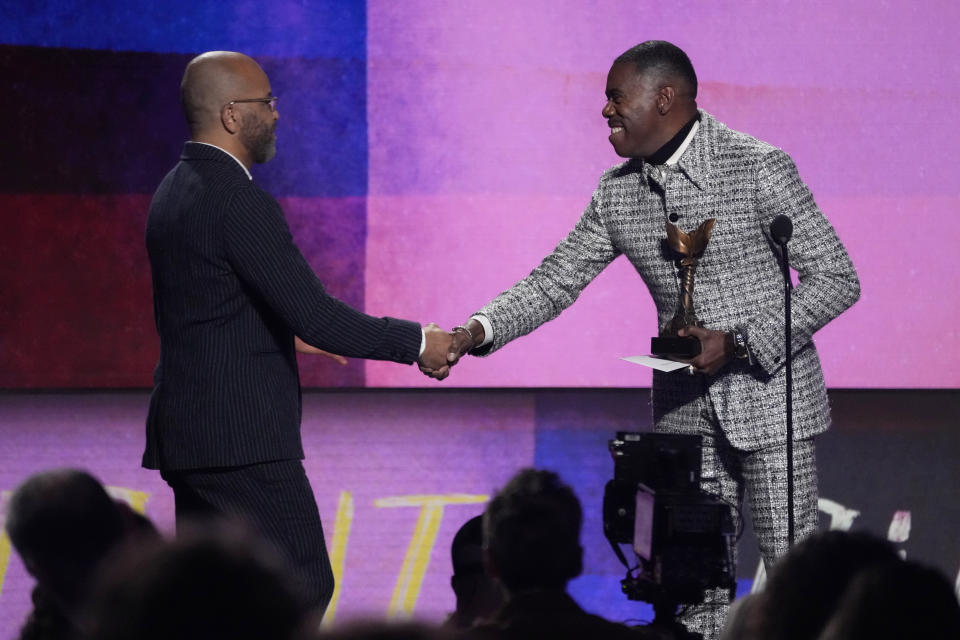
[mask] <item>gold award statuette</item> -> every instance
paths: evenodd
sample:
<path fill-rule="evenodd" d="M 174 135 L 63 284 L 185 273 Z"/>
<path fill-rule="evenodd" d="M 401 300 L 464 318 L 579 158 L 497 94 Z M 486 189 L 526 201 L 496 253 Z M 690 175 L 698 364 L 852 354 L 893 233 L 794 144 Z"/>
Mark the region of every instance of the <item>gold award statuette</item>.
<path fill-rule="evenodd" d="M 698 262 L 709 242 L 716 219 L 712 218 L 705 221 L 694 231 L 686 233 L 670 222 L 666 222 L 667 243 L 680 257 L 679 269 L 680 289 L 679 303 L 674 317 L 660 330 L 660 337 L 651 339 L 651 352 L 657 355 L 666 355 L 678 357 L 695 357 L 700 351 L 700 344 L 698 338 L 691 336 L 680 337 L 676 335 L 682 327 L 703 325 L 696 317 L 693 300 L 694 278 Z"/>

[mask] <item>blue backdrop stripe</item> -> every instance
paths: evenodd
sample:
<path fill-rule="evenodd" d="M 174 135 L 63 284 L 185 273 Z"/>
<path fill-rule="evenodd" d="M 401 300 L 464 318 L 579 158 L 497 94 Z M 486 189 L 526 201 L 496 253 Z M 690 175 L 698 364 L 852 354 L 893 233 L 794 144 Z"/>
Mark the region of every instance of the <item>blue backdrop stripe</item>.
<path fill-rule="evenodd" d="M 268 3 L 251 0 L 235 0 L 228 5 L 219 0 L 168 0 L 161 2 L 131 0 L 97 0 L 94 11 L 89 0 L 43 0 L 45 1 L 0 3 L 0 43 L 86 49 L 188 53 L 205 50 L 222 49 L 242 51 L 254 56 L 330 58 L 363 60 L 366 56 L 366 4 L 364 0 L 280 0 Z"/>

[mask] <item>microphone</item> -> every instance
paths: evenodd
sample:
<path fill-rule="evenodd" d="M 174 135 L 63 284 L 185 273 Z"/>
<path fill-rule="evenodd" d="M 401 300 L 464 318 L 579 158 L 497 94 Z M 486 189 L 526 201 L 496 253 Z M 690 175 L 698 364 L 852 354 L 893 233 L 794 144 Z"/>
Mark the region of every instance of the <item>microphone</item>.
<path fill-rule="evenodd" d="M 784 247 L 791 238 L 793 230 L 793 225 L 791 219 L 785 215 L 781 214 L 772 221 L 770 228 L 770 233 L 776 244 Z"/>

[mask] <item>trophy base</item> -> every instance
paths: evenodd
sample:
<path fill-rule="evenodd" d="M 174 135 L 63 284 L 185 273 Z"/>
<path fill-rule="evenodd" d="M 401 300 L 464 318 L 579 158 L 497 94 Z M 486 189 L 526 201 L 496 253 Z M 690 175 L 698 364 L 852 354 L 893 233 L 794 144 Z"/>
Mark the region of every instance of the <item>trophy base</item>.
<path fill-rule="evenodd" d="M 655 337 L 651 339 L 651 353 L 658 356 L 667 356 L 683 358 L 693 358 L 700 354 L 701 350 L 701 344 L 698 338 L 694 336 L 671 336 L 669 337 Z"/>

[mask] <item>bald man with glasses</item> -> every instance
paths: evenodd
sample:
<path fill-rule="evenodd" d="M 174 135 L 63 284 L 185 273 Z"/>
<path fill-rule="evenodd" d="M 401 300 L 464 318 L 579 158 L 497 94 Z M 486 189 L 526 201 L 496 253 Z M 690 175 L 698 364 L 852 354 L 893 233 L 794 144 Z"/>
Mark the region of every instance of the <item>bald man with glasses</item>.
<path fill-rule="evenodd" d="M 276 154 L 277 101 L 266 75 L 253 59 L 235 52 L 207 52 L 189 62 L 181 83 L 181 100 L 191 134 L 178 163 L 159 185 L 150 207 L 145 235 L 153 281 L 155 319 L 161 345 L 147 421 L 144 467 L 159 470 L 174 492 L 178 529 L 185 520 L 227 517 L 237 519 L 274 544 L 291 564 L 312 604 L 322 613 L 333 594 L 333 578 L 315 498 L 302 464 L 303 452 L 300 434 L 301 399 L 295 351 L 438 366 L 444 364 L 451 337 L 437 327 L 392 318 L 368 316 L 329 295 L 295 245 L 278 202 L 251 179 L 250 167 L 268 161 Z"/>

